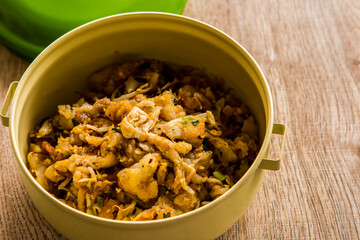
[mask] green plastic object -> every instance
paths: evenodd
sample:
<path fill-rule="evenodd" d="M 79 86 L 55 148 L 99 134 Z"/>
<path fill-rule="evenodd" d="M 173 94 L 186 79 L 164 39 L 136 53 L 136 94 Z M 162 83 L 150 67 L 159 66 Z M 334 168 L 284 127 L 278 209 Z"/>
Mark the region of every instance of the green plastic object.
<path fill-rule="evenodd" d="M 48 0 L 1 0 L 0 7 L 0 41 L 15 53 L 27 60 L 33 60 L 42 50 L 59 37 L 69 31 L 81 25 L 96 19 L 108 16 L 122 13 L 147 11 L 164 12 L 178 14 L 182 13 L 187 0 L 58 0 L 54 1 Z"/>

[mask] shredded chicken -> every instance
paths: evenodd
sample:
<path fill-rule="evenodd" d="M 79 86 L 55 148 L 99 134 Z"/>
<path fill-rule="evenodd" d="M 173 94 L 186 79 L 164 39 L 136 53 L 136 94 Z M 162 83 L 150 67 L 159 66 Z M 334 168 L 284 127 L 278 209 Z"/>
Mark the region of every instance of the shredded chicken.
<path fill-rule="evenodd" d="M 141 60 L 139 61 L 110 66 L 96 72 L 89 77 L 90 90 L 73 105 L 59 105 L 57 114 L 45 120 L 29 133 L 30 141 L 28 157 L 29 169 L 38 183 L 61 201 L 81 211 L 100 217 L 126 221 L 144 221 L 168 218 L 188 212 L 205 205 L 224 194 L 243 176 L 254 160 L 258 151 L 258 128 L 254 117 L 246 106 L 221 88 L 222 79 L 209 77 L 205 71 L 188 66 L 172 68 L 165 63 L 155 60 Z"/>

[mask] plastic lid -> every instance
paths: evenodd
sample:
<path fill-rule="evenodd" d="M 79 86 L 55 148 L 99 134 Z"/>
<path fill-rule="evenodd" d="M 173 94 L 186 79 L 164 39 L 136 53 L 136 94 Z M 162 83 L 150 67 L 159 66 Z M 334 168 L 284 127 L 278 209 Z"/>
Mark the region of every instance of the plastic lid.
<path fill-rule="evenodd" d="M 59 0 L 55 1 L 43 0 L 1 0 L 0 9 L 0 40 L 9 48 L 22 57 L 28 60 L 32 60 L 47 46 L 52 42 L 65 33 L 83 24 L 96 19 L 116 14 L 141 11 L 154 11 L 181 14 L 187 1 L 185 0 L 88 0 Z"/>

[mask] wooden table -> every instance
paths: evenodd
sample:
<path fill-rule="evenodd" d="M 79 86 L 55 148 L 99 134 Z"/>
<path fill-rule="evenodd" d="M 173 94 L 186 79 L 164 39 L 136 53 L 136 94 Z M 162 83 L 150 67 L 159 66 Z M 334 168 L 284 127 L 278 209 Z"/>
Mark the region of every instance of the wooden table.
<path fill-rule="evenodd" d="M 269 1 L 257 0 L 189 0 L 183 14 L 208 23 L 224 31 L 243 45 L 257 61 L 264 72 L 272 91 L 276 121 L 287 125 L 286 146 L 281 170 L 277 172 L 269 172 L 256 198 L 246 212 L 232 228 L 218 238 L 221 239 L 360 239 L 360 233 L 360 55 L 360 0 L 273 0 Z M 65 239 L 54 230 L 35 209 L 22 183 L 10 142 L 8 128 L 0 126 L 0 239 Z M 29 64 L 16 56 L 0 44 L 0 102 L 4 99 L 6 91 L 11 81 L 18 80 Z M 273 152 L 278 153 L 276 143 Z"/>

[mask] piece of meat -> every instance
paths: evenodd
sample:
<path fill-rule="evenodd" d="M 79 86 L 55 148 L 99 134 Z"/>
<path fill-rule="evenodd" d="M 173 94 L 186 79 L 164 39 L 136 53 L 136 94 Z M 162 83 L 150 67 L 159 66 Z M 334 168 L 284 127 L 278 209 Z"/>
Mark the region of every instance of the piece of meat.
<path fill-rule="evenodd" d="M 153 154 L 151 153 L 144 156 L 144 158 L 130 167 L 119 171 L 117 175 L 118 179 L 118 184 L 121 189 L 128 193 L 136 195 L 139 199 L 145 202 L 157 197 L 158 193 L 158 185 L 156 181 L 153 176 L 158 166 L 159 162 L 161 158 L 160 154 Z"/>
<path fill-rule="evenodd" d="M 193 116 L 186 116 L 184 117 L 175 119 L 163 125 L 161 129 L 164 134 L 172 140 L 180 139 L 185 141 L 195 146 L 201 145 L 203 140 L 205 136 L 205 123 L 203 117 Z"/>
<path fill-rule="evenodd" d="M 214 146 L 214 152 L 219 158 L 219 159 L 223 166 L 227 167 L 229 164 L 229 162 L 236 162 L 237 158 L 238 159 L 236 155 L 227 142 L 223 139 L 219 137 L 214 137 L 210 136 L 209 139 L 210 143 Z"/>

